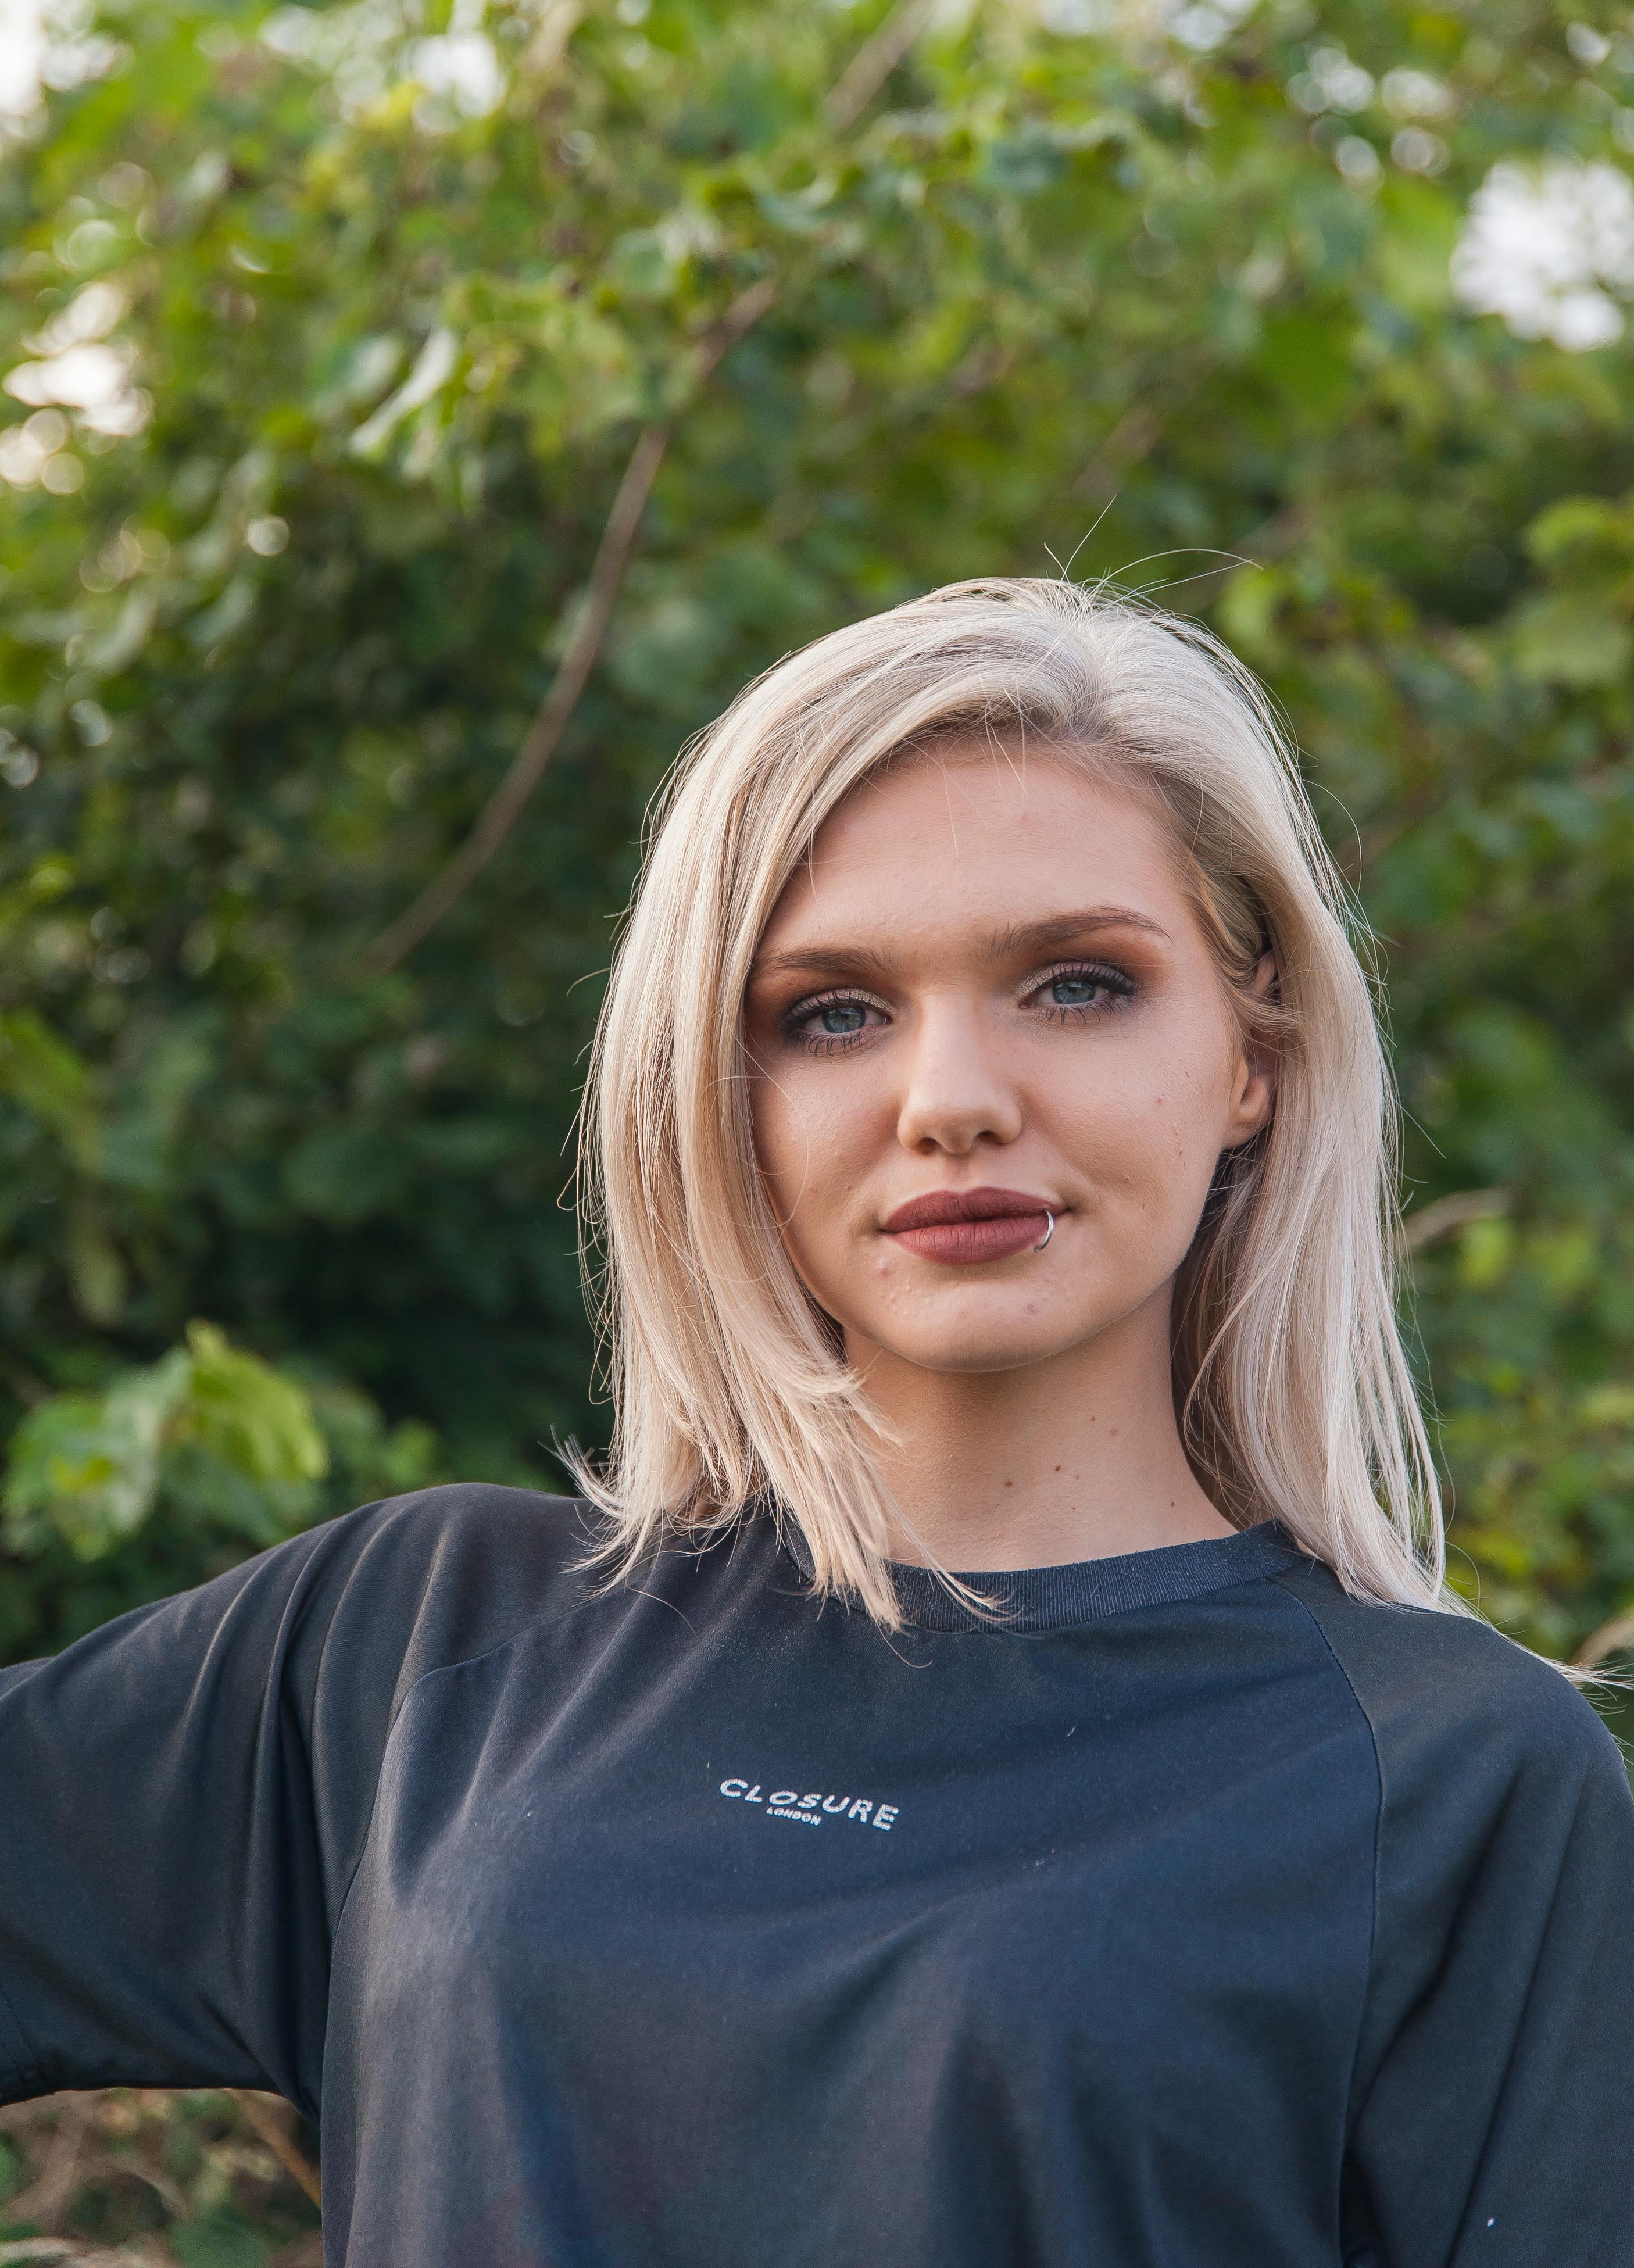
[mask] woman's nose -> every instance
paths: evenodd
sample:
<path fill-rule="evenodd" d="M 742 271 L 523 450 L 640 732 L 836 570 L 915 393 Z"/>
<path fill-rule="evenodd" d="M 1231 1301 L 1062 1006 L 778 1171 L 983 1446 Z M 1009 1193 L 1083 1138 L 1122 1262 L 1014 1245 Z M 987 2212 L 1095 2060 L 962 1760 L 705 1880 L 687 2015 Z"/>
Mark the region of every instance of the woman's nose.
<path fill-rule="evenodd" d="M 904 1147 L 919 1153 L 938 1150 L 953 1156 L 966 1155 L 983 1139 L 1001 1144 L 1013 1141 L 1021 1131 L 1022 1108 L 1016 1085 L 1005 1073 L 1002 1053 L 978 1010 L 962 1004 L 946 1003 L 931 1006 L 921 1013 L 909 1046 L 900 1053 L 906 1080 L 899 1108 L 898 1138 Z"/>

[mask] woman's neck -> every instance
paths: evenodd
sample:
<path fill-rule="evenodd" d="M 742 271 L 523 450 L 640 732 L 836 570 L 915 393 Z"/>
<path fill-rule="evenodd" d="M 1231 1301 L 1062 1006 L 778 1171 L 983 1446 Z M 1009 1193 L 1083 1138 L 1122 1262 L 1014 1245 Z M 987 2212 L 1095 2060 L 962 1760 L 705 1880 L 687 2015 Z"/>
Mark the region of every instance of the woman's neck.
<path fill-rule="evenodd" d="M 880 1462 L 906 1525 L 894 1544 L 894 1557 L 970 1572 L 1061 1564 L 1222 1535 L 1231 1529 L 1196 1482 L 1181 1445 L 1169 1380 L 1167 1287 L 1158 1300 L 1061 1357 L 1012 1372 L 970 1373 L 921 1368 L 864 1342 L 847 1344 L 871 1400 L 894 1434 Z"/>

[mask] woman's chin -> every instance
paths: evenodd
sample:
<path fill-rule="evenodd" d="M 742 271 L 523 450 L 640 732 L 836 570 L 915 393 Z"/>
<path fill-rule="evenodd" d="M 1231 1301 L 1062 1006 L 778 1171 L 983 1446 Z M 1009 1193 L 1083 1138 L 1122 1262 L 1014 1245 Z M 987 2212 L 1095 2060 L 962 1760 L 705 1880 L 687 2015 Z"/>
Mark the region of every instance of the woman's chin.
<path fill-rule="evenodd" d="M 904 1331 L 897 1319 L 887 1335 L 852 1335 L 852 1344 L 859 1340 L 852 1360 L 865 1371 L 871 1357 L 883 1357 L 922 1371 L 949 1375 L 1005 1374 L 1062 1358 L 1094 1334 L 1079 1329 L 1063 1329 L 1057 1319 L 1047 1329 L 1037 1315 L 1021 1319 L 996 1319 L 983 1325 L 961 1324 Z"/>

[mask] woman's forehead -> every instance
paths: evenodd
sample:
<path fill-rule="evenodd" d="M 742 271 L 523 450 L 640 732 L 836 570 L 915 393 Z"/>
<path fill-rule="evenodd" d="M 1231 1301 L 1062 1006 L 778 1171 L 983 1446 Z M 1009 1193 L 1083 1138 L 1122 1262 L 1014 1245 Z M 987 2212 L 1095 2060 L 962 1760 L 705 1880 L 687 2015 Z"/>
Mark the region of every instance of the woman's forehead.
<path fill-rule="evenodd" d="M 946 744 L 896 762 L 852 792 L 830 816 L 783 894 L 763 940 L 769 947 L 814 925 L 839 919 L 869 927 L 935 920 L 980 924 L 990 931 L 1032 922 L 1105 902 L 1163 924 L 1184 898 L 1167 828 L 1148 797 L 1099 772 L 1069 750 L 1011 748 L 979 741 Z"/>

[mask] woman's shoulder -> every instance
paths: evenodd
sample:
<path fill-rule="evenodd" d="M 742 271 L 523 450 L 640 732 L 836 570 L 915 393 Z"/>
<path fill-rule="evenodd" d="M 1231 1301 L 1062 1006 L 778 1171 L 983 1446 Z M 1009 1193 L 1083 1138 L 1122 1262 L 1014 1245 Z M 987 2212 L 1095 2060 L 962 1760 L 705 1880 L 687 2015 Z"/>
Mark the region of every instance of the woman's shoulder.
<path fill-rule="evenodd" d="M 1373 1602 L 1347 1594 L 1329 1569 L 1307 1562 L 1278 1580 L 1307 1609 L 1373 1732 L 1382 1767 L 1402 1772 L 1412 1760 L 1461 1756 L 1467 1768 L 1605 1770 L 1623 1775 L 1621 1752 L 1582 1692 L 1555 1662 L 1530 1652 L 1474 1612 Z"/>
<path fill-rule="evenodd" d="M 593 1514 L 584 1500 L 515 1486 L 480 1482 L 453 1482 L 364 1505 L 311 1532 L 346 1557 L 406 1559 L 431 1567 L 496 1559 L 545 1567 L 583 1558 L 597 1543 Z"/>
<path fill-rule="evenodd" d="M 298 1539 L 306 1578 L 323 1599 L 320 1617 L 343 1631 L 387 1634 L 423 1664 L 448 1662 L 489 1650 L 532 1624 L 570 1610 L 595 1594 L 595 1577 L 586 1565 L 599 1541 L 593 1512 L 584 1501 L 515 1487 L 459 1482 L 364 1506 Z"/>

